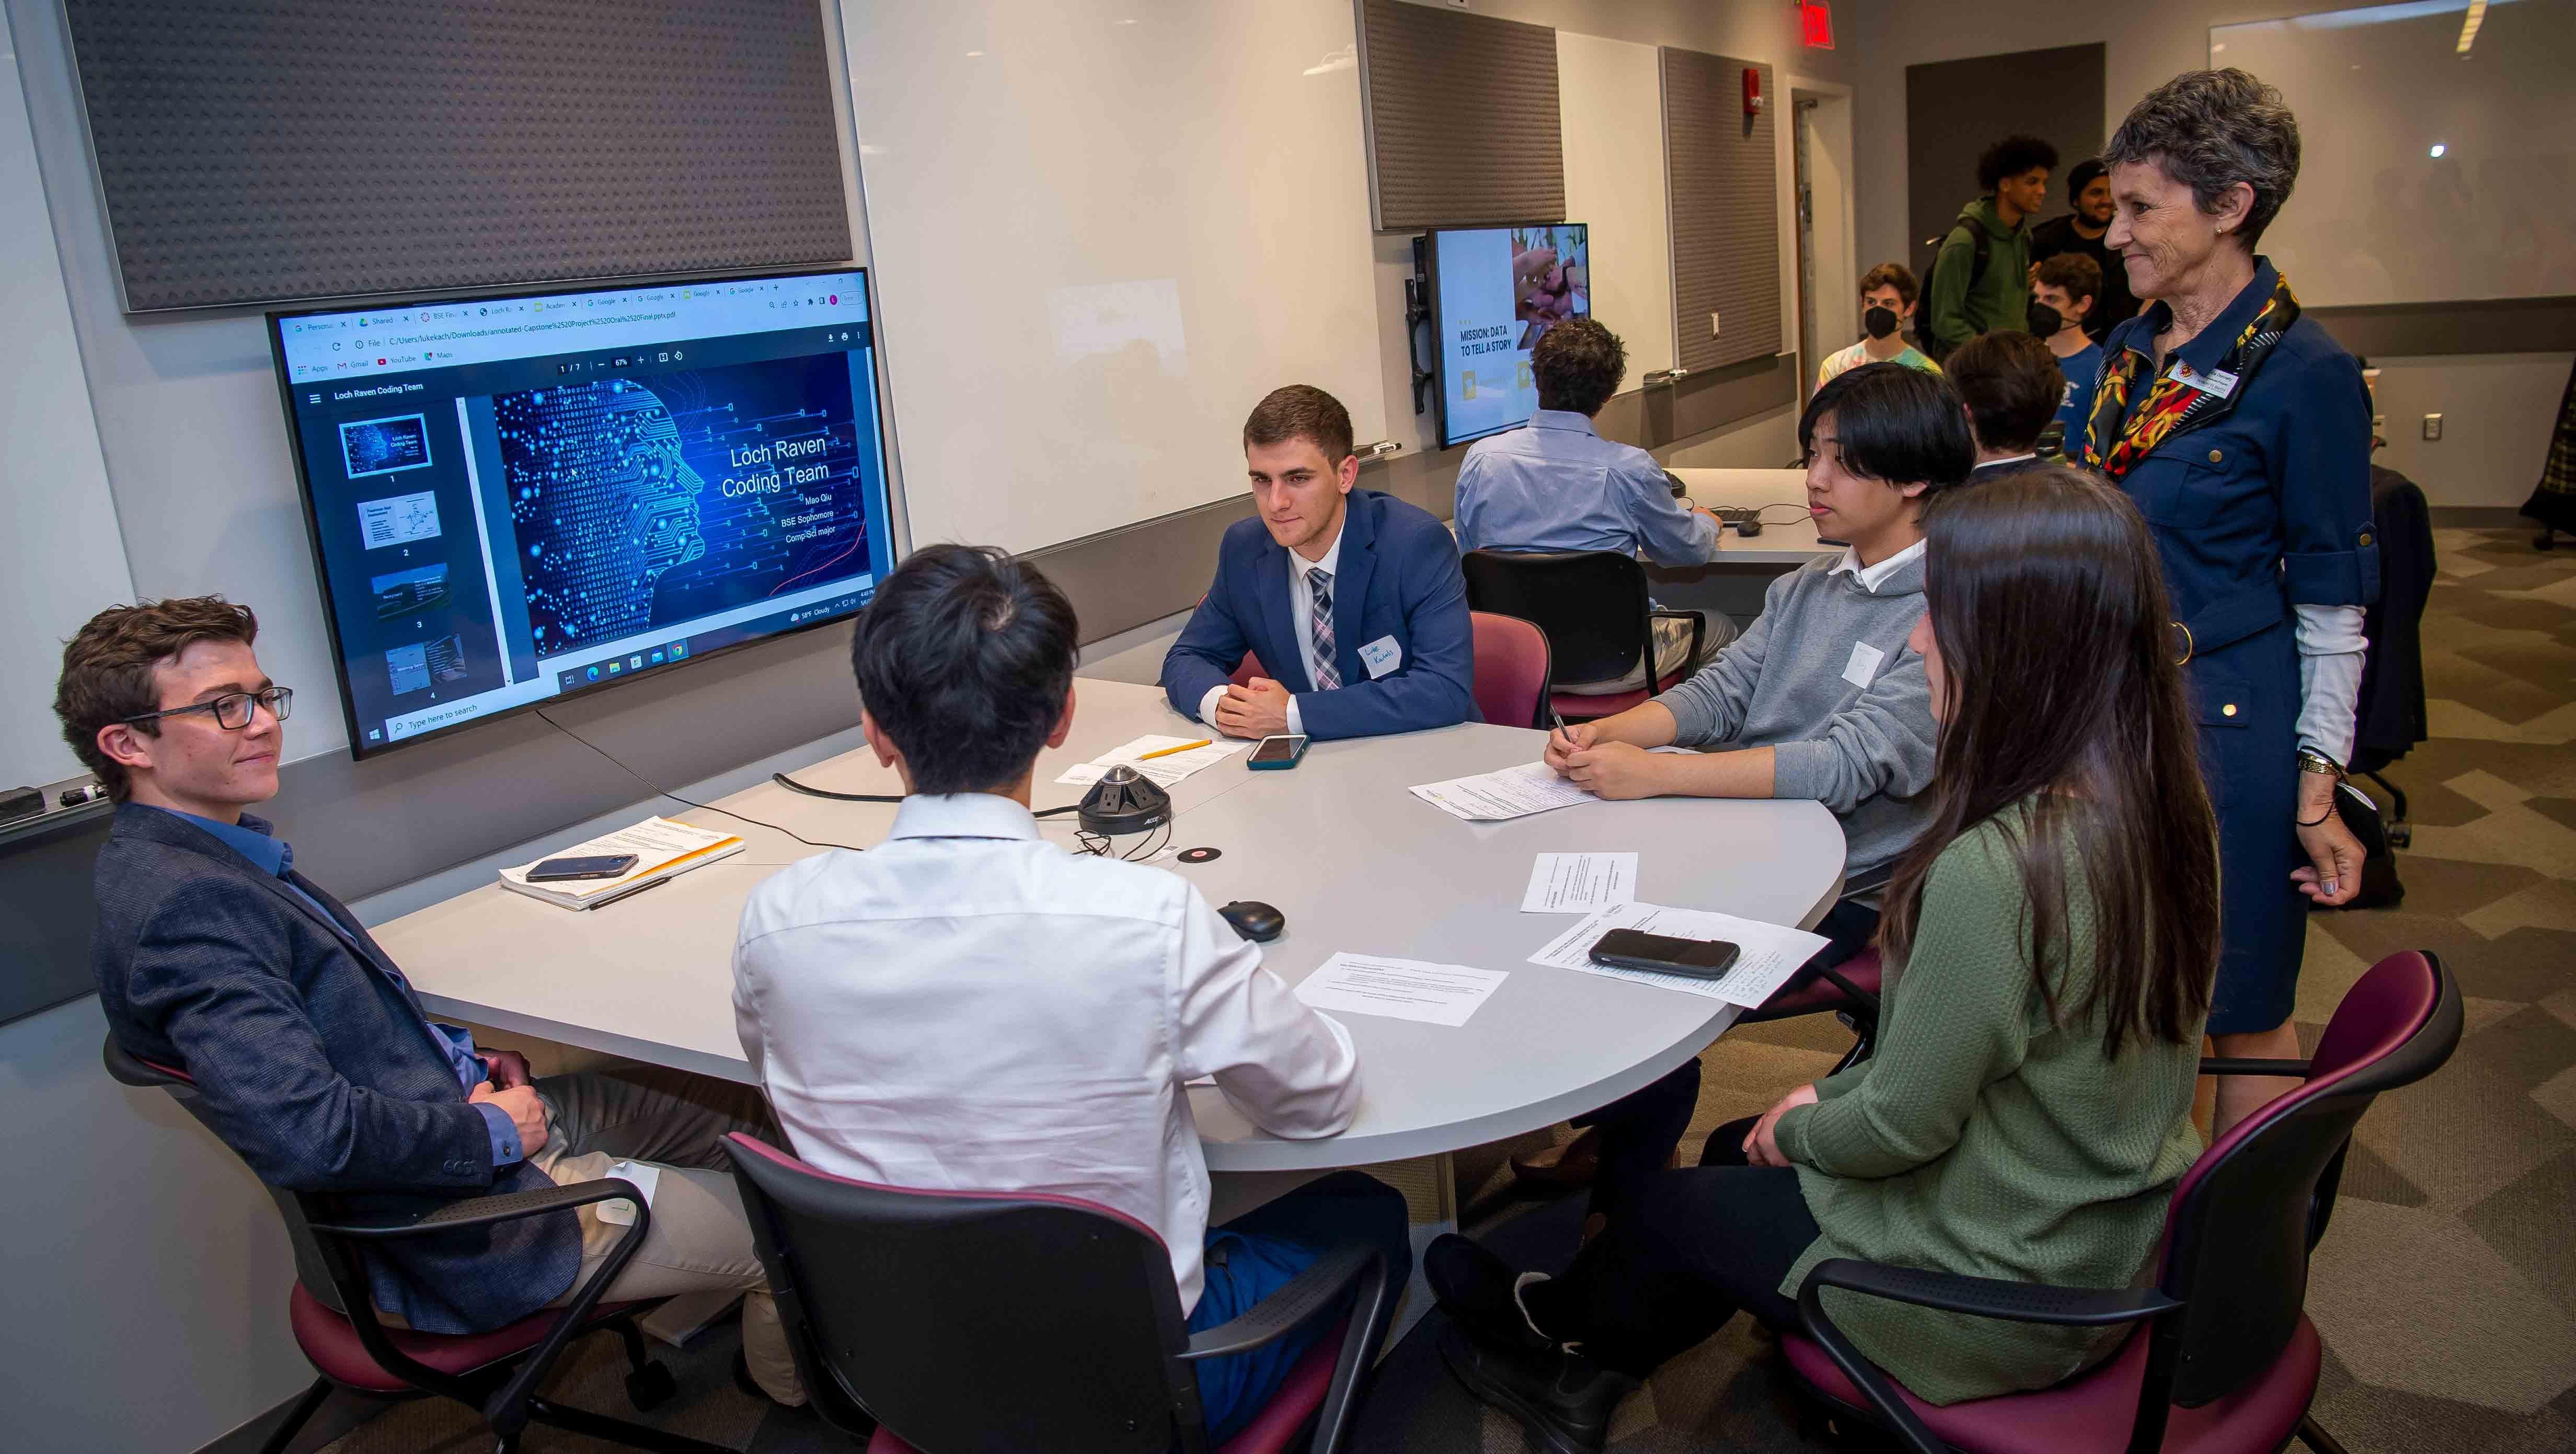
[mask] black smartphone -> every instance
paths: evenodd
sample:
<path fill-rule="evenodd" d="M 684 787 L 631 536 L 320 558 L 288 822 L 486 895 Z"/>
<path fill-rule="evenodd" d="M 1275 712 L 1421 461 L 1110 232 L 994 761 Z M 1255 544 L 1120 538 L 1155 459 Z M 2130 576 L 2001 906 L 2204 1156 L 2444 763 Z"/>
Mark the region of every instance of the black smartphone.
<path fill-rule="evenodd" d="M 1739 957 L 1741 947 L 1730 941 L 1709 941 L 1654 935 L 1631 929 L 1612 929 L 1595 942 L 1588 955 L 1595 964 L 1714 980 L 1723 978 Z"/>
<path fill-rule="evenodd" d="M 542 882 L 617 878 L 631 870 L 639 860 L 636 854 L 555 858 L 540 862 L 528 871 L 527 878 L 529 882 Z"/>
<path fill-rule="evenodd" d="M 1282 770 L 1295 767 L 1302 758 L 1309 743 L 1307 735 L 1279 734 L 1262 738 L 1248 760 L 1248 768 L 1255 770 Z"/>

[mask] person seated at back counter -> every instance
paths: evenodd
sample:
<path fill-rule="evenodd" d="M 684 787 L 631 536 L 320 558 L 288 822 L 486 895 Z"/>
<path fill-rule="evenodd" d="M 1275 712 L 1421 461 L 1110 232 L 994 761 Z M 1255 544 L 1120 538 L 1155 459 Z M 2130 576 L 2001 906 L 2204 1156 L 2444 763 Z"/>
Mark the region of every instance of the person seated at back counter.
<path fill-rule="evenodd" d="M 1618 390 L 1627 362 L 1619 336 L 1591 318 L 1573 318 L 1551 326 L 1531 352 L 1531 369 L 1540 406 L 1526 427 L 1475 441 L 1462 462 L 1456 487 L 1454 519 L 1461 551 L 1609 551 L 1644 555 L 1663 567 L 1698 566 L 1717 558 L 1720 522 L 1709 512 L 1672 495 L 1665 471 L 1643 449 L 1602 439 L 1593 420 Z M 1669 676 L 1684 666 L 1692 636 L 1686 619 L 1666 616 L 1655 621 L 1657 675 Z M 1624 676 L 1592 683 L 1555 682 L 1555 690 L 1596 696 L 1628 691 L 1646 684 L 1641 663 Z M 1734 621 L 1721 613 L 1702 610 L 1702 661 L 1738 635 Z"/>
<path fill-rule="evenodd" d="M 1381 492 L 1354 489 L 1358 469 L 1349 414 L 1329 393 L 1294 384 L 1265 396 L 1246 421 L 1243 440 L 1257 515 L 1230 527 L 1221 542 L 1216 580 L 1167 654 L 1160 681 L 1174 709 L 1229 737 L 1255 739 L 1284 732 L 1328 739 L 1399 733 L 1481 720 L 1472 695 L 1473 635 L 1457 548 L 1446 527 L 1427 512 Z M 1265 673 L 1237 686 L 1230 678 L 1249 653 Z"/>
<path fill-rule="evenodd" d="M 1974 484 L 2044 465 L 2040 452 L 2041 438 L 2059 415 L 2068 387 L 2048 344 L 2024 332 L 1994 332 L 1974 337 L 1953 353 L 1944 374 L 1966 408 L 1978 461 L 1969 482 Z"/>

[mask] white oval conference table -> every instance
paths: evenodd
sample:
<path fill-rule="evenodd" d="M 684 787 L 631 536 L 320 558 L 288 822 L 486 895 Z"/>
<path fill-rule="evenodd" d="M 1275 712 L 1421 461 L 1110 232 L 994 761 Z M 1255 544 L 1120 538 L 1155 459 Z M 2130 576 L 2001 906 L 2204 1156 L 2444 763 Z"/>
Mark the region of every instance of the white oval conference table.
<path fill-rule="evenodd" d="M 1293 986 L 1339 950 L 1508 971 L 1508 977 L 1462 1027 L 1341 1013 L 1357 1045 L 1363 1093 L 1355 1124 L 1339 1137 L 1297 1142 L 1260 1133 L 1210 1086 L 1190 1092 L 1209 1167 L 1218 1172 L 1314 1171 L 1435 1156 L 1544 1127 L 1651 1083 L 1720 1036 L 1738 1012 L 1715 999 L 1525 962 L 1571 920 L 1518 911 L 1537 852 L 1637 851 L 1639 900 L 1807 927 L 1829 908 L 1841 886 L 1845 842 L 1833 817 L 1814 802 L 1674 800 L 1581 804 L 1502 823 L 1464 823 L 1408 793 L 1407 788 L 1535 760 L 1543 737 L 1529 729 L 1465 725 L 1404 736 L 1315 744 L 1296 770 L 1250 772 L 1242 752 L 1177 784 L 1172 845 L 1220 850 L 1205 864 L 1157 863 L 1194 881 L 1213 904 L 1259 899 L 1285 914 L 1286 934 L 1264 948 L 1265 963 Z M 667 816 L 740 833 L 746 852 L 597 910 L 570 912 L 487 883 L 374 928 L 435 1014 L 699 1073 L 749 1081 L 731 1010 L 731 952 L 741 906 L 759 881 L 811 851 L 780 832 L 692 809 Z M 1075 803 L 1084 789 L 1053 782 L 1058 773 L 1145 733 L 1205 736 L 1150 687 L 1082 679 L 1069 743 L 1039 761 L 1035 806 Z M 821 800 L 763 782 L 718 804 L 815 839 L 862 848 L 883 840 L 895 808 Z M 901 791 L 864 749 L 794 772 L 801 782 L 848 793 Z M 1040 820 L 1047 839 L 1073 846 L 1073 817 Z M 556 839 L 499 861 L 522 862 L 569 845 Z"/>

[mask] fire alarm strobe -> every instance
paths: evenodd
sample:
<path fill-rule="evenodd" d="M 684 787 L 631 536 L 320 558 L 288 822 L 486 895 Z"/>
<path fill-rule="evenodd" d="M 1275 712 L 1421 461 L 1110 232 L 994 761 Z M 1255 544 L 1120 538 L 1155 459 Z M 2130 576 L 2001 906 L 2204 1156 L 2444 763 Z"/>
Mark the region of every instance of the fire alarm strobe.
<path fill-rule="evenodd" d="M 1744 67 L 1743 74 L 1744 111 L 1747 116 L 1758 116 L 1764 109 L 1764 99 L 1762 94 L 1760 69 L 1755 67 Z"/>

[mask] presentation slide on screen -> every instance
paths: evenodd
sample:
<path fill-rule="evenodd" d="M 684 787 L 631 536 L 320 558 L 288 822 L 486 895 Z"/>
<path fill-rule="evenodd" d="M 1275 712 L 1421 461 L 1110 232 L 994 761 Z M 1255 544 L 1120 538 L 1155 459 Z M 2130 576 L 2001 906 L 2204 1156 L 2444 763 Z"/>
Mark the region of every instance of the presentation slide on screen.
<path fill-rule="evenodd" d="M 1579 223 L 1434 233 L 1446 443 L 1456 443 L 1523 424 L 1538 407 L 1529 365 L 1531 349 L 1548 328 L 1565 319 L 1589 315 L 1589 260 L 1586 228 Z"/>
<path fill-rule="evenodd" d="M 891 560 L 892 546 L 864 280 L 853 272 L 304 316 L 281 321 L 279 343 L 360 753 L 858 610 Z"/>
<path fill-rule="evenodd" d="M 868 526 L 849 368 L 841 356 L 807 356 L 631 380 L 617 379 L 506 394 L 491 401 L 532 632 L 539 659 L 666 628 L 721 610 L 869 571 Z"/>

